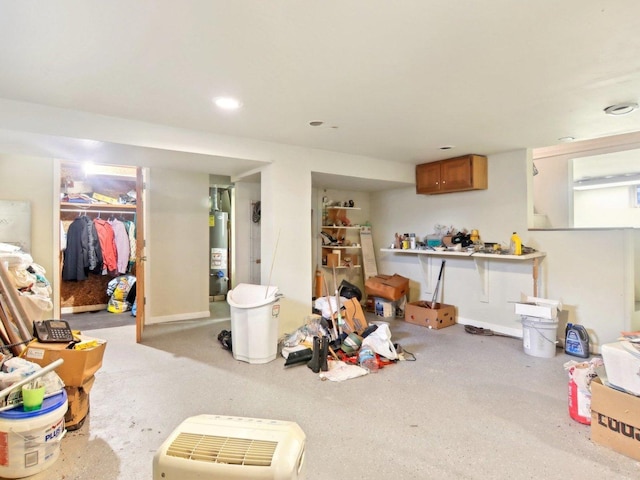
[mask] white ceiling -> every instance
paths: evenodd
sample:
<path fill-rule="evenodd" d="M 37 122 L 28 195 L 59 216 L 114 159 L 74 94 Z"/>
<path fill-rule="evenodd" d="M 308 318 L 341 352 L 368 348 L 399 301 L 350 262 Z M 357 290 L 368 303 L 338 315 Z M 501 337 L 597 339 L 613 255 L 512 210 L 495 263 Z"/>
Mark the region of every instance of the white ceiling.
<path fill-rule="evenodd" d="M 586 139 L 640 130 L 640 111 L 619 118 L 603 114 L 604 107 L 626 101 L 640 102 L 640 3 L 636 0 L 540 0 L 525 2 L 510 0 L 406 0 L 398 3 L 386 0 L 199 0 L 120 0 L 46 1 L 0 2 L 0 99 L 38 104 L 114 118 L 124 122 L 138 121 L 197 132 L 343 152 L 414 164 L 469 153 L 488 154 L 522 148 L 555 145 L 564 136 Z M 57 136 L 43 130 L 36 117 L 15 130 L 50 135 L 32 140 L 45 148 L 73 150 L 69 138 L 56 148 Z M 210 100 L 217 95 L 235 95 L 243 101 L 243 109 L 233 113 L 217 111 Z M 216 164 L 221 174 L 255 166 L 220 154 Z M 0 145 L 11 144 L 11 131 L 5 127 Z M 315 120 L 326 122 L 321 128 L 308 126 Z M 443 145 L 452 145 L 456 148 L 442 152 Z M 21 133 L 25 145 L 31 141 Z"/>

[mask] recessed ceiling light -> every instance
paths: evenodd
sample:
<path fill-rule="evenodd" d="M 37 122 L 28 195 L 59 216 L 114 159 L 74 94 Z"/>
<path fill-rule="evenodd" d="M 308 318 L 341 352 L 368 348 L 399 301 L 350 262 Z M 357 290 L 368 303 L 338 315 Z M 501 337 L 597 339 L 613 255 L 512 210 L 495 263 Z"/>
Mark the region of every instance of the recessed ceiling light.
<path fill-rule="evenodd" d="M 569 136 L 566 136 L 558 138 L 558 141 L 563 142 L 570 142 L 576 139 L 574 138 L 576 137 Z"/>
<path fill-rule="evenodd" d="M 443 145 L 445 146 L 440 146 L 439 149 L 442 150 L 447 150 L 455 148 L 455 146 L 449 145 Z"/>
<path fill-rule="evenodd" d="M 624 115 L 630 113 L 638 108 L 638 103 L 627 102 L 625 103 L 616 104 L 605 108 L 604 112 L 609 115 Z"/>
<path fill-rule="evenodd" d="M 313 121 L 309 122 L 310 127 L 311 126 L 316 127 L 322 126 L 324 122 L 322 121 Z"/>
<path fill-rule="evenodd" d="M 241 105 L 242 105 L 240 101 L 234 98 L 230 97 L 218 97 L 214 99 L 215 105 L 220 108 L 226 110 L 234 110 L 239 109 Z"/>

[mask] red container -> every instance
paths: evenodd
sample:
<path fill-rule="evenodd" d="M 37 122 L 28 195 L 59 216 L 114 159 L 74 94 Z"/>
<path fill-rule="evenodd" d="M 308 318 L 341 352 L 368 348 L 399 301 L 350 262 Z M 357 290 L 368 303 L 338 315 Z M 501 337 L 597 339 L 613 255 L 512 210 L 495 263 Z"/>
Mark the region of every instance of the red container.
<path fill-rule="evenodd" d="M 583 424 L 590 425 L 591 423 L 591 397 L 579 389 L 575 381 L 571 378 L 568 385 L 568 404 L 570 417 L 575 420 Z"/>

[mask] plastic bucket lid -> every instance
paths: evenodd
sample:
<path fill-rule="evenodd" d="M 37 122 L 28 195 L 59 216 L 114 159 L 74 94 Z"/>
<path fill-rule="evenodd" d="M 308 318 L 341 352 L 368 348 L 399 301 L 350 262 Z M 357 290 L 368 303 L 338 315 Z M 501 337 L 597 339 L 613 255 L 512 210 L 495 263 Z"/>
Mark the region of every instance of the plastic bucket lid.
<path fill-rule="evenodd" d="M 278 287 L 272 286 L 268 286 L 249 284 L 239 284 L 234 289 L 229 291 L 227 295 L 227 301 L 231 307 L 248 309 L 262 306 L 274 302 L 277 298 Z"/>
<path fill-rule="evenodd" d="M 54 411 L 57 409 L 67 401 L 66 391 L 63 389 L 58 393 L 44 399 L 42 406 L 39 410 L 29 411 L 25 411 L 22 406 L 0 412 L 0 419 L 7 420 L 21 420 L 31 418 L 49 413 Z"/>

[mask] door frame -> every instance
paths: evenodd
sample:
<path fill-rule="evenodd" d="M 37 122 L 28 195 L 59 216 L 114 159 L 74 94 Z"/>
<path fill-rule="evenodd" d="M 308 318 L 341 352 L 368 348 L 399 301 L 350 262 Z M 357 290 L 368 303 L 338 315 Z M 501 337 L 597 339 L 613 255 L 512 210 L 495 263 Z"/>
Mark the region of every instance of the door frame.
<path fill-rule="evenodd" d="M 136 173 L 136 298 L 136 342 L 141 343 L 145 320 L 145 281 L 148 265 L 146 261 L 146 232 L 144 218 L 146 209 L 145 192 L 145 179 L 148 175 L 146 168 L 136 166 Z M 52 208 L 53 222 L 53 276 L 55 280 L 52 284 L 53 318 L 61 318 L 61 282 L 62 274 L 61 230 L 60 199 L 61 165 L 65 163 L 83 163 L 79 161 L 71 160 L 54 159 Z M 130 165 L 122 165 L 130 168 Z"/>

